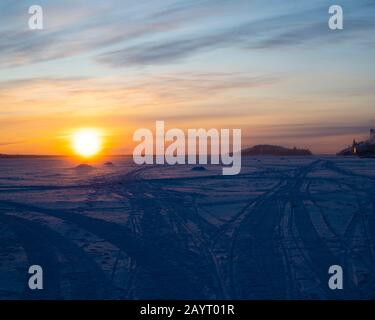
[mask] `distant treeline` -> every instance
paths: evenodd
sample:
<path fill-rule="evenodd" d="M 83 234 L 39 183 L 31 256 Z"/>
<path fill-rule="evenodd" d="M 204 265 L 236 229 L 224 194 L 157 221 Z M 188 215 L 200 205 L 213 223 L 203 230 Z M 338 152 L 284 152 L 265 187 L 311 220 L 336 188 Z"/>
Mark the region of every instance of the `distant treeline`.
<path fill-rule="evenodd" d="M 269 145 L 256 145 L 254 147 L 242 150 L 242 156 L 255 156 L 262 155 L 283 156 L 309 156 L 313 154 L 310 150 L 306 149 L 291 148 L 287 148 L 279 146 Z"/>

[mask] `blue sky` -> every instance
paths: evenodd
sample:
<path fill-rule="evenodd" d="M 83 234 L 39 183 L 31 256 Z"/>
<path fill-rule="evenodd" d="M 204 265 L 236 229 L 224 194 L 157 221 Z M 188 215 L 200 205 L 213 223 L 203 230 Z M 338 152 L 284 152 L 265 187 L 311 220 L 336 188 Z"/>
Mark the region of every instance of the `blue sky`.
<path fill-rule="evenodd" d="M 239 127 L 243 129 L 244 144 L 271 143 L 308 147 L 319 153 L 334 152 L 349 143 L 351 139 L 365 137 L 370 126 L 375 126 L 374 97 L 375 1 L 244 1 L 240 0 L 130 1 L 15 1 L 1 0 L 0 5 L 0 152 L 33 152 L 44 153 L 61 149 L 54 146 L 71 130 L 82 125 L 92 125 L 104 128 L 112 138 L 111 153 L 129 152 L 129 144 L 119 142 L 128 140 L 134 128 L 152 126 L 155 120 L 166 120 L 171 127 Z M 44 8 L 44 31 L 28 30 L 28 7 L 35 3 Z M 344 10 L 344 30 L 331 31 L 328 27 L 328 8 L 333 4 L 340 4 Z"/>

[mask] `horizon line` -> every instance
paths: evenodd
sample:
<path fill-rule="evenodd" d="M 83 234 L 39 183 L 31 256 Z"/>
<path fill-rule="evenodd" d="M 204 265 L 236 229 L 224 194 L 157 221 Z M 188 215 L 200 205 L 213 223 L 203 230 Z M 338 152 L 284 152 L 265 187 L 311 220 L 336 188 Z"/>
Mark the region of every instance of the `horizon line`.
<path fill-rule="evenodd" d="M 76 158 L 80 158 L 79 156 L 75 155 L 61 154 L 57 155 L 49 154 L 6 154 L 0 153 L 0 158 L 17 158 L 15 157 L 24 158 L 63 158 L 67 157 Z M 103 157 L 133 157 L 133 154 L 111 154 L 113 155 L 108 154 L 108 155 L 93 156 L 91 159 L 93 159 Z M 338 155 L 335 153 L 319 153 L 310 155 L 311 156 L 331 156 Z M 243 157 L 269 156 L 276 156 L 274 155 L 269 155 L 265 154 L 267 155 L 243 155 Z M 296 157 L 296 155 L 291 155 L 291 157 Z M 197 158 L 200 154 L 196 154 Z M 207 154 L 207 156 L 211 156 L 211 154 Z M 184 155 L 189 157 L 189 154 Z M 158 155 L 154 155 L 155 158 Z M 86 158 L 88 161 L 90 158 Z"/>

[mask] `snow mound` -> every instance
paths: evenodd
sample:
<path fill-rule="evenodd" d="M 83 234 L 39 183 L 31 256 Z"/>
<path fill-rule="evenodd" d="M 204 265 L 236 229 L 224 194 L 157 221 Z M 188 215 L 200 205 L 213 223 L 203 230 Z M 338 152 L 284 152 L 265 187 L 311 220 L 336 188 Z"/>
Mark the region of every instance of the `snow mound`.
<path fill-rule="evenodd" d="M 75 167 L 75 169 L 80 170 L 91 170 L 95 169 L 94 167 L 88 164 L 87 164 L 83 163 L 85 164 L 81 164 Z"/>
<path fill-rule="evenodd" d="M 191 169 L 193 171 L 206 171 L 207 169 L 203 166 L 196 166 Z"/>

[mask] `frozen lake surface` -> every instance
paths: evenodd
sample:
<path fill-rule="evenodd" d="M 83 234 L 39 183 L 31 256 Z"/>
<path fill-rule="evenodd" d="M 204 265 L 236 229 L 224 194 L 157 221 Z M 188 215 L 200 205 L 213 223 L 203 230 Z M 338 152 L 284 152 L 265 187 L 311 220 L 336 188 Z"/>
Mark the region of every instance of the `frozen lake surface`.
<path fill-rule="evenodd" d="M 117 157 L 90 164 L 93 168 L 75 168 L 79 163 L 63 158 L 17 159 L 0 159 L 0 299 L 375 299 L 375 159 L 329 157 L 271 157 L 243 158 L 242 174 L 235 176 L 221 176 L 221 167 L 206 166 L 206 171 L 194 171 L 192 166 L 135 166 L 130 158 Z M 41 265 L 44 270 L 44 291 L 30 291 L 27 287 L 29 265 Z M 328 270 L 331 265 L 341 265 L 344 271 L 344 289 L 332 291 L 328 286 Z M 103 165 L 107 161 L 113 162 L 114 166 Z"/>

